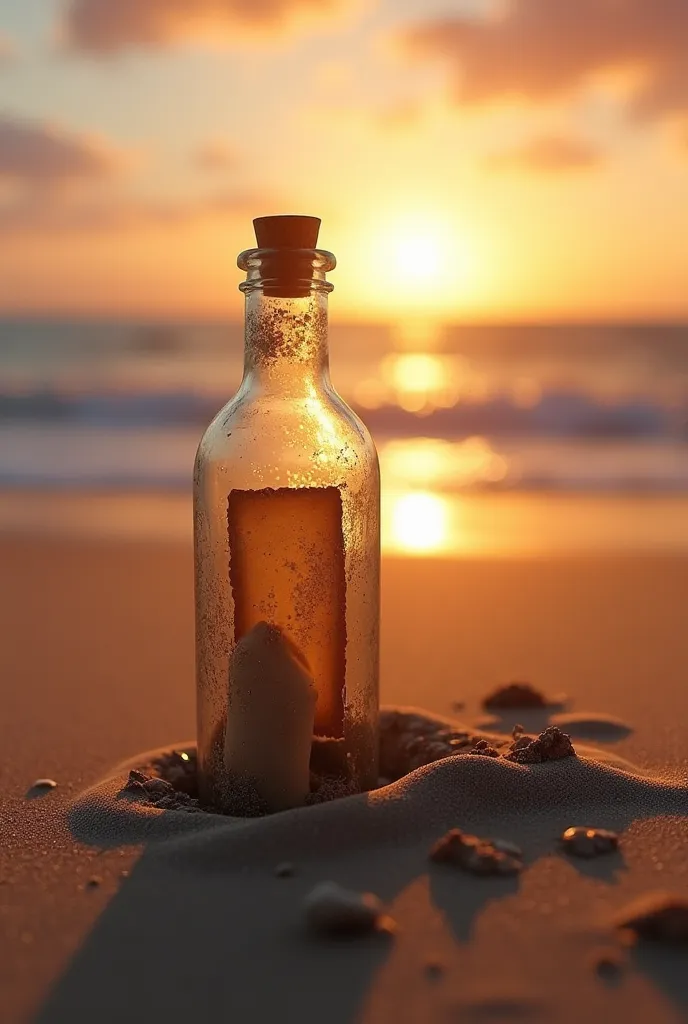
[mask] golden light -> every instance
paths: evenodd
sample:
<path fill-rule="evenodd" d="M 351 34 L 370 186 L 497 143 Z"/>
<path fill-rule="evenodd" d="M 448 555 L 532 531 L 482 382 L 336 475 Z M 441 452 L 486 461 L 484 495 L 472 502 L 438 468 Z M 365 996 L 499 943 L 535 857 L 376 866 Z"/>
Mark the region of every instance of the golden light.
<path fill-rule="evenodd" d="M 441 389 L 448 376 L 442 358 L 426 353 L 415 353 L 391 356 L 384 362 L 383 373 L 400 392 L 430 392 Z"/>
<path fill-rule="evenodd" d="M 394 488 L 411 487 L 453 489 L 502 485 L 509 477 L 513 477 L 517 470 L 505 456 L 494 450 L 486 439 L 479 437 L 471 437 L 456 442 L 435 438 L 416 437 L 389 441 L 380 445 L 380 462 L 384 478 Z"/>
<path fill-rule="evenodd" d="M 415 438 L 389 441 L 379 448 L 380 464 L 385 480 L 392 482 L 392 486 L 420 487 L 441 486 L 452 482 L 453 468 L 453 444 L 439 439 Z"/>
<path fill-rule="evenodd" d="M 391 400 L 408 412 L 430 413 L 437 408 L 448 407 L 454 404 L 459 396 L 458 381 L 462 374 L 461 361 L 455 357 L 444 357 L 429 353 L 418 352 L 395 354 L 386 357 L 381 366 L 382 378 L 389 388 Z"/>
<path fill-rule="evenodd" d="M 404 494 L 394 499 L 391 511 L 391 528 L 390 547 L 408 553 L 425 554 L 442 550 L 447 545 L 449 530 L 447 502 L 440 496 L 429 492 L 418 491 Z"/>

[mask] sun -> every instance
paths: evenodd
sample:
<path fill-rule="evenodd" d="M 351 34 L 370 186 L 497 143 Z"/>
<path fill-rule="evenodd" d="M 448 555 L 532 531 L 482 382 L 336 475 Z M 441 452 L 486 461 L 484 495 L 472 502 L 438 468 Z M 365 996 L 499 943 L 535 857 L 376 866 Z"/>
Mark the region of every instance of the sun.
<path fill-rule="evenodd" d="M 412 211 L 400 201 L 393 209 L 371 211 L 357 223 L 353 219 L 339 242 L 342 255 L 335 286 L 348 306 L 355 308 L 357 314 L 374 313 L 396 324 L 412 318 L 425 324 L 446 319 L 447 315 L 461 309 L 481 285 L 478 252 L 469 224 L 455 212 L 426 207 L 423 211 Z"/>
<path fill-rule="evenodd" d="M 440 314 L 454 303 L 465 290 L 471 264 L 467 239 L 458 226 L 434 213 L 397 215 L 377 228 L 373 270 L 371 276 L 379 303 L 391 310 L 395 309 L 428 313 L 435 311 Z"/>
<path fill-rule="evenodd" d="M 447 247 L 443 240 L 428 232 L 411 234 L 407 237 L 401 237 L 392 243 L 393 255 L 393 263 L 399 278 L 410 282 L 430 280 L 440 269 L 442 261 L 443 252 Z"/>

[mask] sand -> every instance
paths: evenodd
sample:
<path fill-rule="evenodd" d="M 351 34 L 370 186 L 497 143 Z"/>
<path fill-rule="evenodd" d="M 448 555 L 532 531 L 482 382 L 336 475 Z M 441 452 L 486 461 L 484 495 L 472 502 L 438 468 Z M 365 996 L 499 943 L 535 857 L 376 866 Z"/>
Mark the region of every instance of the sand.
<path fill-rule="evenodd" d="M 480 698 L 498 683 L 518 678 L 571 697 L 566 713 L 592 721 L 605 714 L 625 726 L 590 740 L 618 765 L 633 764 L 631 775 L 590 755 L 532 767 L 480 756 L 459 756 L 424 768 L 376 793 L 245 822 L 168 811 L 162 834 L 124 836 L 119 822 L 103 832 L 103 815 L 85 823 L 74 816 L 82 794 L 125 760 L 193 734 L 191 552 L 183 546 L 16 539 L 0 544 L 3 578 L 0 659 L 2 769 L 0 871 L 2 1021 L 166 1021 L 211 1020 L 307 1022 L 544 1021 L 607 1020 L 674 1022 L 688 1014 L 687 952 L 644 944 L 619 952 L 622 968 L 611 982 L 593 967 L 601 951 L 618 950 L 614 920 L 629 901 L 654 888 L 688 895 L 687 687 L 688 643 L 683 621 L 688 593 L 688 561 L 672 557 L 431 562 L 388 561 L 383 571 L 383 699 L 448 714 L 453 701 L 464 701 L 469 725 L 483 716 Z M 397 934 L 335 941 L 312 937 L 304 928 L 303 905 L 307 893 L 324 880 L 377 894 L 398 924 Z M 512 878 L 478 878 L 428 861 L 429 846 L 452 826 L 517 843 L 524 851 L 525 870 Z M 588 861 L 567 857 L 557 846 L 560 833 L 575 824 L 619 830 L 621 852 Z M 534 725 L 519 711 L 496 723 L 506 733 L 519 720 L 529 729 L 550 724 L 547 710 Z M 27 799 L 30 784 L 42 776 L 56 779 L 59 787 Z M 274 874 L 282 861 L 294 865 L 290 878 Z"/>

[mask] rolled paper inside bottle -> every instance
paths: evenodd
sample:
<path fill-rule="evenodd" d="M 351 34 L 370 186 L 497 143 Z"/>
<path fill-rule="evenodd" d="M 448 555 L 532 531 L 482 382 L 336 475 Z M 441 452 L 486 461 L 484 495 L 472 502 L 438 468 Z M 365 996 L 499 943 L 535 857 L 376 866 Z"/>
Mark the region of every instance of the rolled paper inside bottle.
<path fill-rule="evenodd" d="M 346 658 L 346 590 L 342 498 L 338 487 L 268 488 L 254 491 L 234 489 L 229 493 L 227 509 L 230 556 L 229 575 L 235 612 L 234 638 L 237 645 L 256 624 L 268 618 L 288 635 L 305 659 L 317 690 L 314 732 L 321 737 L 342 738 L 344 733 Z"/>
<path fill-rule="evenodd" d="M 310 761 L 314 724 L 316 690 L 303 655 L 278 627 L 265 622 L 258 622 L 237 644 L 230 661 L 228 707 L 224 752 L 225 766 L 230 777 L 248 783 L 271 812 L 303 805 L 310 790 Z"/>

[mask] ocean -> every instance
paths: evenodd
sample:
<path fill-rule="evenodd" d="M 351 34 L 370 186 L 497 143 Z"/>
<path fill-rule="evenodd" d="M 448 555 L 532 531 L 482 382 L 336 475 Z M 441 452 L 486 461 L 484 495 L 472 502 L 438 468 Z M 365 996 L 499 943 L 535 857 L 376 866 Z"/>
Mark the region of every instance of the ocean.
<path fill-rule="evenodd" d="M 367 326 L 335 323 L 331 329 L 332 382 L 372 429 L 380 452 L 384 481 L 387 488 L 453 493 L 553 492 L 674 494 L 688 491 L 688 324 L 432 326 L 417 323 Z M 236 389 L 241 376 L 242 330 L 239 323 L 159 323 L 8 320 L 0 321 L 0 484 L 2 488 L 187 492 L 196 445 L 206 424 Z"/>

